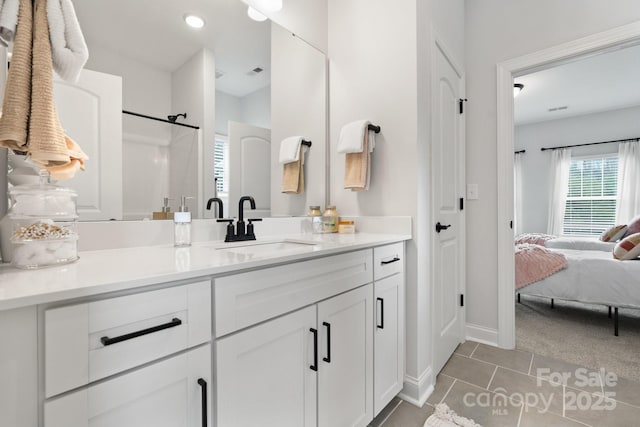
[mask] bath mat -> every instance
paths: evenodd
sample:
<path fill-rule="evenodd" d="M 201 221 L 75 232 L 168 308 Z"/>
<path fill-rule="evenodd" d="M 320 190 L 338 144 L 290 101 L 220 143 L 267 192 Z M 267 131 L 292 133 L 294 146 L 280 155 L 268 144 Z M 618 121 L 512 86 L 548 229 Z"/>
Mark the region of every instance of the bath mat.
<path fill-rule="evenodd" d="M 458 415 L 444 403 L 437 404 L 434 412 L 426 421 L 423 427 L 482 427 L 472 420 Z"/>

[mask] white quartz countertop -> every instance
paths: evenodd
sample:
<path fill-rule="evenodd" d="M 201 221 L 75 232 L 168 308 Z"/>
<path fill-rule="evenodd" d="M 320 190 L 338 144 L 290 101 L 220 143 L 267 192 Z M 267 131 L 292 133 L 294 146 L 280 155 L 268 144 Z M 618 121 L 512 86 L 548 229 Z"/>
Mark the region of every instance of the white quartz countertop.
<path fill-rule="evenodd" d="M 280 242 L 287 239 L 293 242 L 314 243 L 300 248 L 271 251 L 234 251 L 223 249 L 248 243 L 226 243 L 219 241 L 199 242 L 185 248 L 177 248 L 167 245 L 79 252 L 80 259 L 73 263 L 33 270 L 22 270 L 6 265 L 0 266 L 0 310 L 4 310 L 89 296 L 167 282 L 224 274 L 324 256 L 408 240 L 412 236 L 387 234 L 357 233 L 355 234 L 291 235 L 260 239 L 248 244 Z"/>

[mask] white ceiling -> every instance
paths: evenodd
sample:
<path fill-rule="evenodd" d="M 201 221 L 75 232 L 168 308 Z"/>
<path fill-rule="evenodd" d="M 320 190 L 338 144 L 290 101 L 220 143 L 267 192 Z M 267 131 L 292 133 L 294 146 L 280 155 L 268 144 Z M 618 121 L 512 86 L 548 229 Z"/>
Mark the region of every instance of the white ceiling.
<path fill-rule="evenodd" d="M 514 121 L 516 125 L 532 123 L 640 105 L 640 46 L 633 46 L 577 60 L 554 67 L 515 78 L 514 82 L 524 84 L 524 89 L 514 100 Z M 550 108 L 564 107 L 568 108 L 550 112 Z"/>
<path fill-rule="evenodd" d="M 74 2 L 77 15 L 91 54 L 91 46 L 98 46 L 169 72 L 174 71 L 200 49 L 206 48 L 214 52 L 217 70 L 225 71 L 225 76 L 216 80 L 216 89 L 237 96 L 243 96 L 270 84 L 270 21 L 257 23 L 246 16 L 247 6 L 239 0 L 82 0 Z M 188 12 L 200 15 L 206 22 L 205 27 L 197 30 L 189 27 L 184 23 L 183 15 Z M 265 70 L 259 74 L 249 72 L 259 66 Z"/>

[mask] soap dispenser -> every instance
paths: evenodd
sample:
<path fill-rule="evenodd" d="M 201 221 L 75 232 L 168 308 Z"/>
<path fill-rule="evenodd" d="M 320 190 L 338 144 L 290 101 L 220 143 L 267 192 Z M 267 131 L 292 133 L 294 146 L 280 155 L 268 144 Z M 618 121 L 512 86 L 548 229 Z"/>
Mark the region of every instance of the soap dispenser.
<path fill-rule="evenodd" d="M 180 205 L 178 211 L 174 213 L 174 247 L 183 247 L 191 245 L 191 223 L 192 221 L 191 214 L 186 204 L 186 199 L 192 199 L 193 197 L 182 196 Z"/>
<path fill-rule="evenodd" d="M 153 220 L 160 220 L 173 219 L 173 212 L 171 212 L 171 207 L 169 206 L 169 202 L 170 198 L 165 196 L 163 199 L 163 205 L 160 211 L 153 212 L 152 217 Z"/>

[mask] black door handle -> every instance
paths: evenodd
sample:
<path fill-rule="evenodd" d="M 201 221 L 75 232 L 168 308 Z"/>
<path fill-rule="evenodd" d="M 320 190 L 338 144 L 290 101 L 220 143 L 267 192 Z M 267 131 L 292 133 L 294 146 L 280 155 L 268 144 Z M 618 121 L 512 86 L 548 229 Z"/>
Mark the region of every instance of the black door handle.
<path fill-rule="evenodd" d="M 323 322 L 323 327 L 324 325 L 327 329 L 327 357 L 324 357 L 323 360 L 324 361 L 328 363 L 331 363 L 331 326 L 328 322 Z"/>
<path fill-rule="evenodd" d="M 443 225 L 439 222 L 438 222 L 435 227 L 437 233 L 439 233 L 443 230 L 445 230 L 451 227 L 451 225 Z"/>
<path fill-rule="evenodd" d="M 377 323 L 376 327 L 379 329 L 384 329 L 384 302 L 383 298 L 378 297 L 377 300 L 378 301 L 380 302 L 380 315 L 381 321 L 379 325 Z"/>
<path fill-rule="evenodd" d="M 178 318 L 173 318 L 170 322 L 138 331 L 123 335 L 112 338 L 105 336 L 101 337 L 100 342 L 105 346 L 114 344 L 156 332 L 181 325 L 182 321 Z"/>
<path fill-rule="evenodd" d="M 314 361 L 312 365 L 310 365 L 310 369 L 314 371 L 318 371 L 318 345 L 317 334 L 317 330 L 313 328 L 310 328 L 310 332 L 313 334 L 314 338 Z"/>
<path fill-rule="evenodd" d="M 385 261 L 381 261 L 381 265 L 385 265 L 390 264 L 401 260 L 400 259 L 398 256 L 395 256 L 393 259 Z"/>
<path fill-rule="evenodd" d="M 203 378 L 199 378 L 197 381 L 201 388 L 202 411 L 202 427 L 208 427 L 208 419 L 207 421 L 208 416 L 207 411 L 207 382 Z"/>

